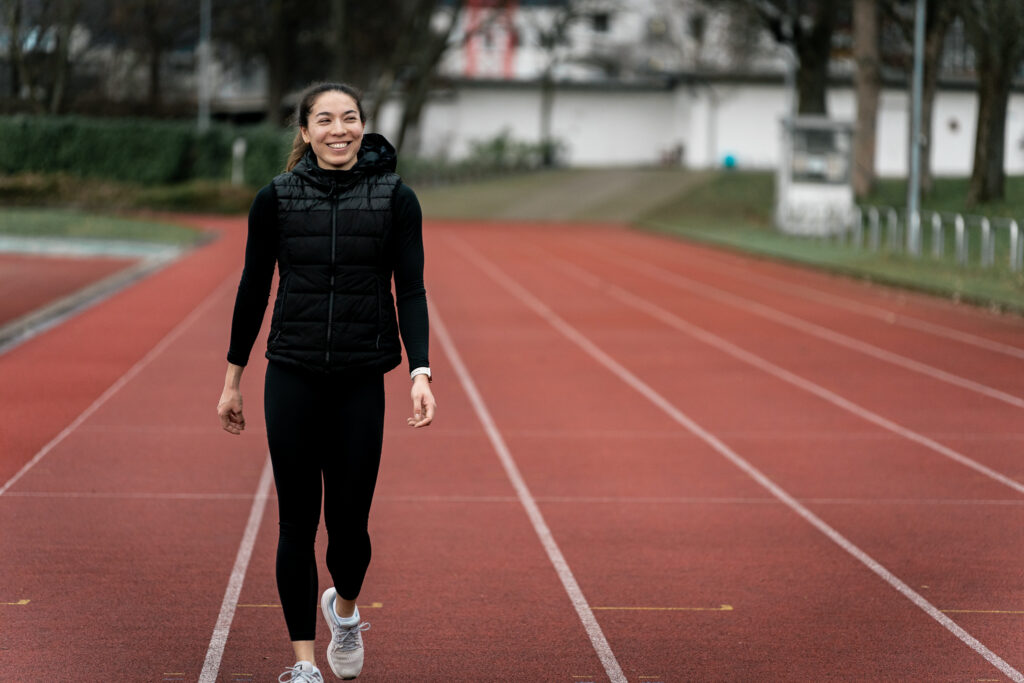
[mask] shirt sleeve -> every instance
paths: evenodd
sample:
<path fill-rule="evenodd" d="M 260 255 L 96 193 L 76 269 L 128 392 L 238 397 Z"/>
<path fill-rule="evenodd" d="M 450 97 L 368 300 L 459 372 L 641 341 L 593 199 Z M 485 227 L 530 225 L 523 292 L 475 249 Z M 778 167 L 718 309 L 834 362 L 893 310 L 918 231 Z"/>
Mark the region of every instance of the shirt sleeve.
<path fill-rule="evenodd" d="M 424 265 L 424 253 L 422 235 L 422 212 L 416 194 L 403 182 L 396 190 L 393 200 L 395 264 L 394 273 L 398 319 L 401 338 L 407 354 L 410 370 L 421 367 L 429 367 L 429 323 L 423 275 Z"/>
<path fill-rule="evenodd" d="M 240 366 L 247 365 L 253 344 L 258 336 L 269 298 L 277 255 L 277 197 L 272 185 L 266 185 L 256 196 L 251 207 L 248 220 L 248 232 L 243 270 L 236 297 L 232 319 L 229 350 L 227 356 L 228 362 Z"/>

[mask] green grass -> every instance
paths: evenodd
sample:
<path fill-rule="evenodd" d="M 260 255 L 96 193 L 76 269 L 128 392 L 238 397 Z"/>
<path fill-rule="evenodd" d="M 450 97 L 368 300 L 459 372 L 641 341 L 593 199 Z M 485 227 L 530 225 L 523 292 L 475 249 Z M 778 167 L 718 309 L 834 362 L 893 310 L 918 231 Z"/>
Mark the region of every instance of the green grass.
<path fill-rule="evenodd" d="M 936 260 L 930 257 L 931 239 L 929 226 L 924 226 L 924 256 L 916 260 L 899 251 L 888 252 L 883 230 L 882 248 L 876 252 L 831 240 L 783 235 L 773 228 L 774 177 L 769 173 L 735 173 L 721 172 L 682 193 L 671 202 L 646 213 L 637 224 L 641 227 L 685 238 L 773 258 L 795 262 L 843 274 L 950 297 L 982 305 L 1024 313 L 1024 275 L 1010 271 L 1007 261 L 1009 250 L 1007 231 L 997 231 L 995 265 L 989 269 L 979 267 L 980 235 L 976 228 L 968 233 L 970 265 L 962 267 L 954 263 L 953 232 L 946 228 L 943 259 Z M 922 201 L 922 209 L 965 213 L 966 179 L 940 179 L 933 194 Z M 1007 200 L 994 205 L 974 208 L 970 212 L 992 216 L 1024 217 L 1024 178 L 1011 178 L 1007 188 Z M 887 180 L 880 183 L 868 204 L 903 206 L 904 182 Z"/>
<path fill-rule="evenodd" d="M 934 211 L 978 214 L 978 215 L 1014 217 L 1020 221 L 1024 216 L 1024 176 L 1012 176 L 1007 178 L 1004 199 L 974 207 L 967 207 L 966 199 L 969 182 L 967 178 L 936 178 L 932 192 L 921 198 L 921 209 Z M 907 202 L 907 182 L 902 179 L 880 179 L 867 203 L 899 207 L 904 207 Z"/>
<path fill-rule="evenodd" d="M 78 178 L 65 173 L 39 174 L 35 172 L 0 176 L 0 206 L 43 207 L 70 207 L 104 213 L 144 209 L 189 212 L 205 212 L 234 214 L 247 212 L 257 190 L 246 186 L 236 186 L 224 181 L 196 180 L 168 185 L 153 185 L 107 180 Z"/>
<path fill-rule="evenodd" d="M 203 235 L 199 230 L 162 222 L 87 213 L 79 210 L 48 208 L 31 209 L 25 208 L 0 210 L 0 234 L 15 236 L 40 237 L 57 237 L 141 241 L 186 246 L 200 241 Z"/>

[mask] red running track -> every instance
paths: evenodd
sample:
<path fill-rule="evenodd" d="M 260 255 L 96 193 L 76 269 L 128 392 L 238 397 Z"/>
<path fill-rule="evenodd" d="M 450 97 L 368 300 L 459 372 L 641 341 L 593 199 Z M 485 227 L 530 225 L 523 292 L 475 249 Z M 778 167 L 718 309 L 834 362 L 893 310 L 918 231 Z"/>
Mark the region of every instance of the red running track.
<path fill-rule="evenodd" d="M 389 408 L 383 465 L 371 523 L 375 555 L 361 601 L 369 630 L 364 680 L 682 681 L 903 680 L 958 681 L 1024 680 L 1024 434 L 1017 400 L 1024 400 L 1023 321 L 616 228 L 585 226 L 432 223 L 426 230 L 438 423 L 417 433 L 405 428 L 408 382 L 400 371 L 389 376 Z M 266 480 L 260 397 L 263 362 L 257 352 L 244 382 L 249 428 L 240 439 L 218 432 L 214 413 L 244 232 L 241 221 L 199 219 L 223 238 L 1 357 L 0 539 L 0 678 L 58 680 L 274 681 L 291 656 L 272 578 L 277 512 Z"/>
<path fill-rule="evenodd" d="M 43 256 L 24 254 L 0 253 L 0 326 L 60 299 L 132 265 L 135 261 L 131 259 L 103 257 L 81 257 Z"/>

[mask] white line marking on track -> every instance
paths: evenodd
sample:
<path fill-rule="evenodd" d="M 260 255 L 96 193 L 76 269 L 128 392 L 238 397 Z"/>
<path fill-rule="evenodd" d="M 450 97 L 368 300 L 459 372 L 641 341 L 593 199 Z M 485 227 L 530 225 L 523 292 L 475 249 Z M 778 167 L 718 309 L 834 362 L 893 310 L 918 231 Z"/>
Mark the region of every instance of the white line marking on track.
<path fill-rule="evenodd" d="M 142 358 L 138 361 L 109 387 L 73 421 L 45 445 L 0 488 L 0 497 L 44 457 L 73 432 L 152 361 L 163 352 L 210 307 L 223 294 L 223 290 L 237 281 L 239 275 L 233 274 L 227 278 L 210 294 L 169 332 Z"/>
<path fill-rule="evenodd" d="M 559 316 L 550 308 L 466 242 L 450 235 L 447 240 L 468 261 L 520 301 L 582 350 L 682 426 L 699 437 L 717 452 L 735 465 L 806 521 L 847 552 L 1016 683 L 1024 683 L 1024 674 L 1015 669 L 962 628 L 891 572 L 809 510 L 759 470 L 690 418 Z"/>
<path fill-rule="evenodd" d="M 94 492 L 55 491 L 51 492 L 41 491 L 18 491 L 6 493 L 7 498 L 67 498 L 112 500 L 110 499 L 143 500 L 211 500 L 215 501 L 228 500 L 251 500 L 251 494 L 231 493 L 157 493 L 135 492 Z"/>
<path fill-rule="evenodd" d="M 578 615 L 608 676 L 613 683 L 626 683 L 627 680 L 569 566 L 557 544 L 521 474 L 468 370 L 462 360 L 435 306 L 430 303 L 430 318 L 443 347 L 505 471 Z"/>
<path fill-rule="evenodd" d="M 841 408 L 902 437 L 920 444 L 958 463 L 974 470 L 1020 493 L 1024 493 L 1024 483 L 1019 482 L 948 447 L 865 408 L 823 387 L 736 345 L 624 289 L 601 280 L 588 271 L 554 257 L 548 257 L 559 264 L 563 272 L 614 297 L 623 303 L 644 312 L 667 325 L 717 349 L 758 368 L 767 373 L 817 396 Z"/>
<path fill-rule="evenodd" d="M 701 262 L 701 266 L 736 279 L 754 283 L 773 290 L 825 304 L 861 315 L 947 339 L 953 340 L 980 348 L 1024 360 L 1024 349 L 939 324 L 917 318 L 879 306 L 865 303 L 839 295 L 832 294 L 770 276 L 746 272 L 740 267 L 720 261 L 710 266 L 706 260 Z M 616 260 L 622 256 L 622 251 L 616 251 Z M 724 267 L 728 272 L 717 269 L 716 265 Z M 587 243 L 587 247 L 593 249 L 599 248 Z M 645 268 L 650 267 L 649 263 L 645 262 Z"/>
<path fill-rule="evenodd" d="M 270 487 L 273 480 L 273 474 L 270 459 L 268 455 L 254 496 L 250 513 L 236 557 L 205 658 L 204 665 L 199 677 L 199 683 L 215 683 L 244 580 L 263 516 Z"/>
<path fill-rule="evenodd" d="M 704 283 L 699 282 L 627 256 L 615 259 L 625 266 L 646 276 L 706 298 L 719 301 L 840 346 L 988 397 L 1024 409 L 1024 399 L 992 387 L 887 350 L 757 302 Z"/>

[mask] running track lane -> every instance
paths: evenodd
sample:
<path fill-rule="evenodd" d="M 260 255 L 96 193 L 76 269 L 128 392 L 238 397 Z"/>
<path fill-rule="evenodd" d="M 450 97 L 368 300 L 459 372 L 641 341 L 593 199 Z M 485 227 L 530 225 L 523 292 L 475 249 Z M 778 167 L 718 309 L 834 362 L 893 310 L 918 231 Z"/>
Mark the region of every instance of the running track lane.
<path fill-rule="evenodd" d="M 759 444 L 759 450 L 775 451 L 774 460 L 788 465 L 791 460 L 795 460 L 790 469 L 801 475 L 800 466 L 808 460 L 793 458 L 791 444 L 779 443 L 779 437 L 791 429 L 798 434 L 807 429 L 817 427 L 819 446 L 815 449 L 812 442 L 803 448 L 817 469 L 809 471 L 812 476 L 803 476 L 807 486 L 820 486 L 819 481 L 829 483 L 828 471 L 830 461 L 822 457 L 821 436 L 832 439 L 845 436 L 842 432 L 836 432 L 837 426 L 829 422 L 820 422 L 814 411 L 816 406 L 793 405 L 788 395 L 784 401 L 766 396 L 764 401 L 759 401 L 757 393 L 748 401 L 742 401 L 737 407 L 724 405 L 722 400 L 733 401 L 751 387 L 749 383 L 757 379 L 739 375 L 730 367 L 715 367 L 715 373 L 703 372 L 707 382 L 703 382 L 701 377 L 696 378 L 700 384 L 695 386 L 691 383 L 692 373 L 672 372 L 670 365 L 684 363 L 690 369 L 689 363 L 678 359 L 693 359 L 694 371 L 700 366 L 708 368 L 711 360 L 698 349 L 692 349 L 670 339 L 659 340 L 652 336 L 648 338 L 638 332 L 644 329 L 642 322 L 630 323 L 629 315 L 604 302 L 602 297 L 579 303 L 574 302 L 575 291 L 571 281 L 563 278 L 559 284 L 548 286 L 546 299 L 556 307 L 562 306 L 578 313 L 594 330 L 601 330 L 602 338 L 616 345 L 614 356 L 636 357 L 638 344 L 643 347 L 640 351 L 642 357 L 637 362 L 652 370 L 651 375 L 663 380 L 667 387 L 662 390 L 663 395 L 677 397 L 681 396 L 678 386 L 686 386 L 693 389 L 684 393 L 698 402 L 690 410 L 700 410 L 725 428 L 737 429 L 740 424 L 750 431 L 763 430 L 775 427 L 775 434 L 766 434 L 769 444 Z M 989 588 L 993 582 L 1003 593 L 979 589 L 974 597 L 989 600 L 1009 599 L 1018 602 L 1020 598 L 1019 564 L 1013 561 L 1020 546 L 1019 531 L 1010 532 L 1010 537 L 1006 537 L 1006 529 L 1020 529 L 1019 513 L 1013 509 L 1008 515 L 1001 508 L 998 512 L 988 511 L 976 516 L 980 522 L 973 526 L 969 523 L 972 512 L 954 515 L 920 511 L 916 515 L 921 518 L 902 522 L 919 534 L 934 540 L 921 532 L 922 525 L 930 520 L 941 548 L 950 517 L 954 518 L 958 529 L 971 529 L 965 535 L 968 544 L 976 544 L 981 552 L 988 553 L 999 570 L 987 571 L 985 556 L 978 557 L 976 553 L 967 553 L 974 560 L 966 568 L 962 560 L 950 569 L 949 576 L 942 576 L 942 572 L 932 572 L 951 584 L 968 586 L 980 584 Z M 517 249 L 517 244 L 543 242 L 547 233 L 543 230 L 527 231 L 521 229 L 500 238 L 501 230 L 495 229 L 484 233 L 480 231 L 466 231 L 472 241 L 487 242 L 497 255 L 494 259 L 521 269 L 529 268 L 529 274 L 519 279 L 532 282 L 548 281 L 552 280 L 550 264 L 523 266 L 537 260 L 530 249 Z M 859 470 L 855 463 L 839 461 L 839 465 L 849 471 L 841 471 L 837 484 L 853 481 L 858 485 L 858 494 L 869 490 L 875 486 L 886 486 L 894 489 L 885 465 L 893 458 L 884 453 L 873 457 L 880 462 L 860 461 Z M 942 463 L 936 465 L 929 454 L 915 462 L 895 463 L 906 480 L 901 480 L 915 485 L 914 496 L 903 496 L 912 500 L 901 501 L 904 507 L 918 496 L 920 503 L 924 504 L 931 500 L 935 505 L 946 501 L 929 499 L 936 491 L 926 491 L 921 482 L 906 479 L 915 474 L 920 481 L 924 466 L 929 474 L 937 468 L 941 474 L 944 467 L 949 471 L 950 484 L 943 486 L 955 492 L 956 483 L 962 474 Z M 1019 645 L 1012 629 L 1007 633 L 1004 619 L 1002 624 L 992 624 L 993 637 L 1006 641 L 1006 646 L 1019 657 Z M 926 552 L 937 546 L 916 541 L 901 550 L 913 556 L 916 545 Z M 1005 496 L 1004 491 L 990 484 L 986 493 L 991 496 Z M 845 496 L 847 505 L 873 504 L 871 500 L 860 501 L 850 496 Z M 905 446 L 898 442 L 888 447 L 902 457 Z M 878 477 L 871 479 L 871 472 L 865 472 L 865 464 L 877 466 Z M 839 495 L 841 499 L 845 494 L 832 493 L 827 503 L 835 505 L 845 501 L 833 497 Z M 877 500 L 876 506 L 900 505 L 898 500 Z M 860 445 L 851 450 L 850 456 L 855 457 L 864 450 L 862 441 Z M 826 441 L 826 452 L 830 457 L 837 448 Z M 994 515 L 1004 520 L 1005 524 L 990 525 Z M 887 546 L 892 545 L 883 528 L 877 534 L 886 539 Z M 928 554 L 915 564 L 927 566 L 929 562 Z M 666 360 L 662 350 L 670 350 L 672 360 Z M 863 426 L 854 424 L 849 427 L 864 432 Z M 854 517 L 864 513 L 855 509 L 850 513 Z M 978 537 L 978 527 L 988 536 Z M 801 422 L 804 415 L 808 416 L 808 425 Z M 989 582 L 979 581 L 978 572 Z M 868 430 L 867 438 L 878 438 Z M 593 235 L 580 235 L 581 238 L 592 239 Z M 791 433 L 789 440 L 799 442 Z M 781 410 L 769 410 L 777 404 Z M 749 406 L 754 410 L 744 412 L 744 408 Z M 933 476 L 928 479 L 941 479 L 945 477 Z M 728 383 L 725 387 L 720 386 L 723 380 Z M 834 420 L 834 416 L 827 416 L 827 420 Z M 974 615 L 962 618 L 975 619 Z M 862 436 L 854 432 L 853 437 Z M 912 447 L 909 455 L 914 455 Z"/>
<path fill-rule="evenodd" d="M 265 447 L 258 407 L 263 363 L 255 353 L 246 383 L 249 427 L 244 439 L 233 439 L 217 430 L 211 410 L 219 385 L 235 274 L 212 292 L 118 383 L 17 479 L 0 500 L 8 508 L 2 536 L 12 549 L 1 569 L 17 596 L 5 634 L 8 672 L 54 678 L 73 670 L 101 679 L 131 670 L 146 679 L 195 680 L 207 654 L 206 639 L 215 621 L 256 486 Z M 415 495 L 382 497 L 377 515 L 379 587 L 366 586 L 387 608 L 365 615 L 378 623 L 378 680 L 469 677 L 479 680 L 505 677 L 507 671 L 534 679 L 594 668 L 598 660 L 468 404 L 455 400 L 447 407 L 449 434 L 472 435 L 483 447 L 452 449 L 443 430 L 435 437 L 433 453 L 410 449 L 409 466 L 425 473 L 405 484 Z M 223 674 L 249 673 L 256 681 L 276 676 L 291 657 L 278 610 L 253 605 L 274 604 L 272 555 L 277 522 L 271 505 L 256 541 L 219 671 Z M 409 383 L 397 374 L 390 377 L 391 395 L 407 395 Z M 557 607 L 538 614 L 523 592 Z M 409 404 L 406 398 L 391 418 L 400 425 Z M 159 642 L 156 649 L 136 648 L 134 642 Z M 525 645 L 519 653 L 507 650 L 512 639 Z M 498 495 L 481 495 L 481 486 L 495 488 Z M 182 637 L 166 637 L 172 623 Z M 466 473 L 476 470 L 480 476 L 467 484 Z M 98 613 L 111 628 L 95 626 Z M 248 636 L 237 651 L 232 639 Z M 430 439 L 428 430 L 412 438 Z M 452 466 L 437 466 L 446 457 Z"/>
<path fill-rule="evenodd" d="M 0 253 L 0 327 L 12 321 L 128 267 L 135 263 L 134 259 L 102 257 L 62 257 L 7 253 Z"/>
<path fill-rule="evenodd" d="M 916 677 L 957 680 L 992 677 L 993 669 L 919 612 L 713 452 L 565 341 L 531 311 L 441 242 L 440 231 L 428 234 L 430 292 L 495 420 L 630 680 L 797 678 Z M 444 382 L 435 383 L 446 421 L 415 435 L 402 426 L 409 383 L 397 372 L 389 378 L 388 444 L 374 514 L 375 562 L 364 594 L 374 628 L 368 635 L 368 680 L 446 680 L 455 675 L 476 680 L 580 680 L 601 674 L 600 664 L 492 451 L 436 342 L 433 363 Z M 145 372 L 124 388 L 67 440 L 75 465 L 53 484 L 80 501 L 104 501 L 108 521 L 127 504 L 144 532 L 129 546 L 136 571 L 129 579 L 106 581 L 94 568 L 125 550 L 126 529 L 103 530 L 64 563 L 87 576 L 73 578 L 89 598 L 71 617 L 93 610 L 142 629 L 174 623 L 194 644 L 172 643 L 157 654 L 142 652 L 138 667 L 195 680 L 262 465 L 257 366 L 247 376 L 250 434 L 207 441 L 207 406 L 194 398 L 223 372 L 222 347 L 231 296 L 226 295 Z M 280 616 L 273 608 L 239 607 L 221 668 L 226 680 L 262 680 L 278 673 L 287 652 Z M 611 327 L 606 300 L 581 291 L 566 303 L 566 276 L 555 281 L 556 301 L 611 336 L 650 349 L 652 340 L 679 345 L 678 334 L 650 335 L 659 325 L 619 309 Z M 273 603 L 272 560 L 276 521 L 269 506 L 239 603 Z M 68 638 L 59 610 L 69 603 L 53 598 L 20 631 Z M 135 442 L 152 412 L 150 372 L 169 386 L 155 403 L 170 407 L 165 434 Z M 122 634 L 93 634 L 92 654 L 84 658 L 103 672 L 125 641 Z M 89 427 L 120 440 L 127 458 L 72 447 L 75 435 L 93 440 Z M 48 501 L 20 517 L 38 524 L 24 544 L 39 543 L 58 521 Z M 598 608 L 663 605 L 716 607 L 726 594 L 733 611 L 624 611 Z M 140 617 L 133 598 L 146 592 L 185 601 Z M 736 370 L 704 353 L 686 370 L 686 379 Z M 52 585 L 55 541 L 36 566 L 39 586 Z M 913 494 L 929 493 L 933 483 L 955 488 L 957 475 L 933 471 Z M 94 527 L 87 504 L 69 505 L 81 537 Z M 906 528 L 874 529 L 900 556 Z M 879 495 L 850 509 L 877 511 L 880 523 L 888 518 Z M 496 251 L 504 267 L 522 268 L 522 258 L 507 247 Z M 28 486 L 50 483 L 28 473 L 13 492 L 43 492 Z M 862 494 L 879 481 L 854 468 Z M 978 488 L 970 500 L 977 507 L 992 499 L 991 489 Z M 51 647 L 48 657 L 31 657 L 25 665 L 56 664 Z M 163 448 L 195 455 L 196 462 L 168 457 Z M 845 503 L 829 498 L 818 512 L 824 516 Z M 878 438 L 859 424 L 852 438 Z M 670 381 L 680 370 L 666 364 L 659 368 Z M 225 459 L 224 468 L 209 463 L 211 451 Z M 132 489 L 166 497 L 133 498 Z M 962 536 L 978 531 L 967 516 Z M 34 498 L 2 496 L 0 505 Z M 173 575 L 185 563 L 190 582 Z M 765 447 L 766 460 L 787 460 Z M 124 476 L 91 481 L 109 470 Z M 114 467 L 87 467 L 93 457 Z M 115 598 L 98 593 L 122 585 Z M 497 364 L 493 349 L 509 350 Z M 830 422 L 818 435 L 837 434 Z M 912 482 L 915 466 L 899 481 Z M 948 508 L 966 507 L 945 497 Z"/>

